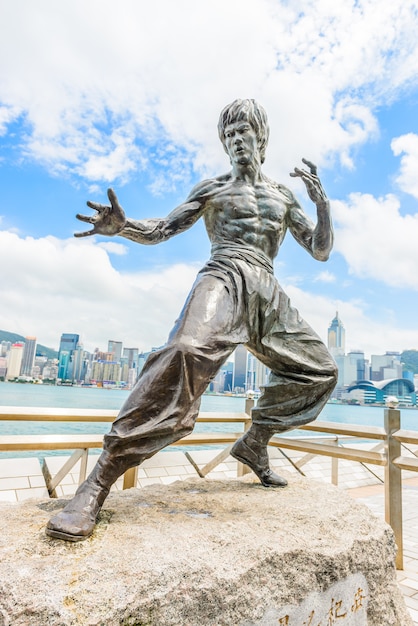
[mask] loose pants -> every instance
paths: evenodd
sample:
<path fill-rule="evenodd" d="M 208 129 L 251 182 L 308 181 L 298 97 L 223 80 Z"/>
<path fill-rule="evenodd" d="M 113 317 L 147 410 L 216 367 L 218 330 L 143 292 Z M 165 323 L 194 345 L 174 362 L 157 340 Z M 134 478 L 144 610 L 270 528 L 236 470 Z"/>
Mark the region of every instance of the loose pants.
<path fill-rule="evenodd" d="M 104 449 L 127 468 L 138 464 L 167 445 L 176 441 L 192 431 L 198 414 L 201 396 L 222 365 L 238 345 L 243 344 L 272 372 L 252 413 L 252 421 L 273 434 L 298 427 L 315 419 L 325 404 L 337 380 L 336 366 L 325 345 L 291 305 L 288 297 L 281 288 L 269 268 L 242 258 L 215 255 L 200 272 L 165 346 L 150 355 L 131 393 L 105 438 Z"/>

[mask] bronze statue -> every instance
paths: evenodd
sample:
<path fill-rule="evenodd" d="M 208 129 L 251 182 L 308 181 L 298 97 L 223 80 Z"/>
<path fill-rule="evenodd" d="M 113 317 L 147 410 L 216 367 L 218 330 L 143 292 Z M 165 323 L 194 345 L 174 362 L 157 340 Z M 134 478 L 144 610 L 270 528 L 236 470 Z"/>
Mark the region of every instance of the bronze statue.
<path fill-rule="evenodd" d="M 263 108 L 254 100 L 236 100 L 221 112 L 218 127 L 219 135 L 233 167 L 229 173 L 197 184 L 185 202 L 176 208 L 165 218 L 138 220 L 127 218 L 112 189 L 108 191 L 109 207 L 91 201 L 86 204 L 96 212 L 93 216 L 76 215 L 78 219 L 93 225 L 93 229 L 75 235 L 81 237 L 97 234 L 121 236 L 143 244 L 157 244 L 186 230 L 203 216 L 211 245 L 211 257 L 198 275 L 182 311 L 164 347 L 150 355 L 132 391 L 104 440 L 103 452 L 92 472 L 66 507 L 49 521 L 46 532 L 49 536 L 70 541 L 84 540 L 92 533 L 98 514 L 111 486 L 124 472 L 192 431 L 199 409 L 201 395 L 227 358 L 239 344 L 243 344 L 271 370 L 270 378 L 253 410 L 251 427 L 233 446 L 231 455 L 250 467 L 265 487 L 283 487 L 288 483 L 270 469 L 266 445 L 273 434 L 298 427 L 315 419 L 325 404 L 336 382 L 336 366 L 324 344 L 293 307 L 273 275 L 273 261 L 287 230 L 317 260 L 326 261 L 332 248 L 333 234 L 329 203 L 313 163 L 303 160 L 309 171 L 297 168 L 289 175 L 301 178 L 318 210 L 316 226 L 306 215 L 290 190 L 268 178 L 261 171 L 269 134 L 267 117 Z"/>

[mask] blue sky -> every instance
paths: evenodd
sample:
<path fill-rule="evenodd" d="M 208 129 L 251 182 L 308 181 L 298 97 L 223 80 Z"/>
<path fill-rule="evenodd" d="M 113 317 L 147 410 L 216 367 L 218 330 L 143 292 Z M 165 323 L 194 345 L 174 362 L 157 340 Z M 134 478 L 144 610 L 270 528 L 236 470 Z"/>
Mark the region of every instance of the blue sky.
<path fill-rule="evenodd" d="M 192 186 L 202 178 L 225 173 L 230 167 L 215 129 L 221 108 L 237 97 L 254 97 L 264 105 L 270 120 L 270 139 L 263 171 L 295 192 L 308 214 L 315 219 L 315 210 L 299 180 L 288 177 L 304 156 L 317 163 L 322 182 L 330 198 L 336 234 L 334 250 L 326 265 L 313 260 L 288 235 L 274 264 L 277 277 L 301 313 L 323 338 L 337 309 L 346 328 L 346 349 L 363 349 L 367 355 L 418 347 L 418 39 L 418 9 L 415 1 L 351 0 L 211 0 L 210 4 L 186 0 L 133 1 L 86 0 L 6 0 L 0 4 L 0 263 L 2 267 L 0 329 L 38 337 L 38 342 L 57 348 L 62 331 L 79 333 L 87 350 L 106 349 L 109 338 L 143 350 L 163 344 L 199 269 L 210 253 L 203 223 L 159 246 L 140 246 L 121 238 L 74 239 L 73 232 L 84 229 L 74 214 L 87 213 L 86 200 L 106 201 L 106 189 L 112 185 L 128 215 L 134 218 L 162 216 L 184 200 Z"/>

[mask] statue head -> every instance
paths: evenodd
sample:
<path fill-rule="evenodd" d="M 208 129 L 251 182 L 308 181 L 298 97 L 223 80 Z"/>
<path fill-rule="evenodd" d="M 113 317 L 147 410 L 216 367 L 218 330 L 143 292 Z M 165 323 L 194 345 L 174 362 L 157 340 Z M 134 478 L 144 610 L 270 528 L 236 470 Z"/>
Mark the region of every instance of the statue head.
<path fill-rule="evenodd" d="M 269 136 L 269 127 L 266 113 L 263 107 L 253 99 L 237 99 L 223 109 L 220 115 L 218 126 L 218 131 L 220 139 L 226 152 L 224 131 L 226 127 L 231 124 L 242 121 L 248 122 L 256 133 L 261 163 L 265 161 L 265 153 Z"/>

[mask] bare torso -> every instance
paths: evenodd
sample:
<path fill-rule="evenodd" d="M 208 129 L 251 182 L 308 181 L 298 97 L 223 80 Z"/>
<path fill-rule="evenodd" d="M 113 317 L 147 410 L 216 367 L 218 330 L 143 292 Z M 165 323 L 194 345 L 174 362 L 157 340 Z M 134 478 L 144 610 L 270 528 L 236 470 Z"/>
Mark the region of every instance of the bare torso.
<path fill-rule="evenodd" d="M 286 216 L 289 206 L 290 192 L 266 179 L 253 184 L 238 180 L 234 180 L 229 176 L 218 179 L 209 184 L 208 194 L 203 213 L 207 231 L 212 244 L 228 245 L 232 242 L 261 251 L 271 259 L 276 256 L 286 230 Z"/>

